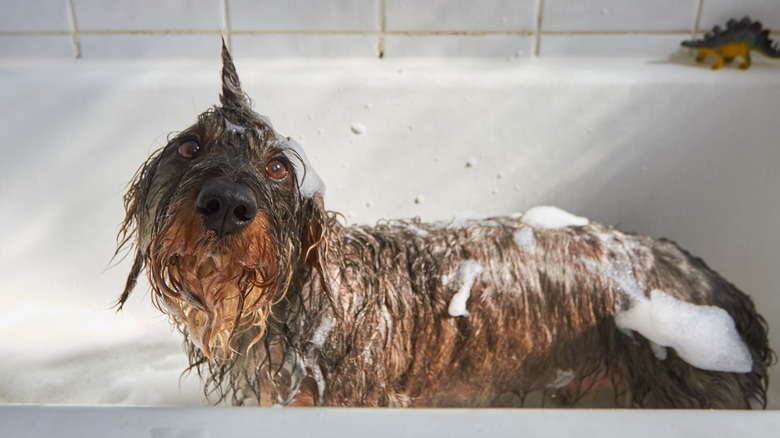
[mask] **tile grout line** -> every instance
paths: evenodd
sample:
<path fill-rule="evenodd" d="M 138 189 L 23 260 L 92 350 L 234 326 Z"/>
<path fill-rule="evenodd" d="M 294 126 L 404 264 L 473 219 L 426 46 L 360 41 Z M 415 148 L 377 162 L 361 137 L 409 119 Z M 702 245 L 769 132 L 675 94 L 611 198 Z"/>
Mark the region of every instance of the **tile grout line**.
<path fill-rule="evenodd" d="M 229 15 L 229 11 L 228 0 L 222 0 L 222 9 L 224 21 L 224 36 L 226 45 L 229 51 L 232 53 L 232 32 Z"/>
<path fill-rule="evenodd" d="M 378 56 L 380 59 L 384 57 L 385 47 L 386 18 L 385 0 L 377 0 L 378 14 L 379 23 L 378 46 Z"/>
<path fill-rule="evenodd" d="M 541 29 L 544 0 L 538 0 L 537 9 L 536 22 L 536 26 L 534 38 L 534 47 L 533 56 L 538 57 L 540 52 Z"/>
<path fill-rule="evenodd" d="M 75 16 L 75 12 L 73 4 L 73 0 L 66 0 L 67 10 L 69 23 L 71 27 L 71 31 L 70 33 L 72 40 L 74 59 L 79 60 L 81 56 L 80 38 L 77 24 Z"/>
<path fill-rule="evenodd" d="M 230 31 L 230 35 L 327 35 L 376 36 L 380 35 L 389 36 L 534 36 L 538 35 L 571 36 L 622 35 L 642 35 L 651 36 L 674 35 L 690 35 L 690 29 L 685 30 L 651 30 L 633 31 L 629 30 L 609 31 L 604 30 L 594 31 L 541 31 L 529 30 L 507 31 L 388 31 L 381 32 L 375 31 L 352 31 L 306 30 L 244 30 Z M 78 36 L 85 35 L 221 35 L 223 31 L 217 30 L 187 29 L 169 30 L 105 30 L 84 30 L 76 32 Z M 74 35 L 73 31 L 0 31 L 0 36 L 37 36 Z M 777 32 L 771 29 L 772 34 Z"/>
<path fill-rule="evenodd" d="M 693 30 L 692 35 L 692 39 L 695 39 L 699 31 L 700 23 L 704 5 L 704 0 L 699 0 L 695 18 Z"/>

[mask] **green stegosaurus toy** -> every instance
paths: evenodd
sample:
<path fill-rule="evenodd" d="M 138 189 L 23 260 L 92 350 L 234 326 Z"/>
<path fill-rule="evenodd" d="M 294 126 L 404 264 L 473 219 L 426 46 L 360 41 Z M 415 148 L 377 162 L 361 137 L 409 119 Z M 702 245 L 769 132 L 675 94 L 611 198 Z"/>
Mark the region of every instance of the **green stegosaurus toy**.
<path fill-rule="evenodd" d="M 769 57 L 780 58 L 780 51 L 777 44 L 773 43 L 769 38 L 769 30 L 763 29 L 760 21 L 752 21 L 750 17 L 746 16 L 739 21 L 733 19 L 729 20 L 724 31 L 720 26 L 715 26 L 712 31 L 706 34 L 702 40 L 683 41 L 681 46 L 699 50 L 698 62 L 703 62 L 707 55 L 714 57 L 717 63 L 711 68 L 716 71 L 725 63 L 731 62 L 737 55 L 745 60 L 738 68 L 747 69 L 751 66 L 750 51 L 756 50 Z"/>

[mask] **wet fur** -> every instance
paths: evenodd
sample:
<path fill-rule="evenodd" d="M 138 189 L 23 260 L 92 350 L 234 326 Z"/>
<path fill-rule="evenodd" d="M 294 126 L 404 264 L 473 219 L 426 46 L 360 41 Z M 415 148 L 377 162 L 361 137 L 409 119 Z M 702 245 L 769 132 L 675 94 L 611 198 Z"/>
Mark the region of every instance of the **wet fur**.
<path fill-rule="evenodd" d="M 543 402 L 575 406 L 605 388 L 611 388 L 610 405 L 621 407 L 672 408 L 748 408 L 766 405 L 767 369 L 773 358 L 767 342 L 767 329 L 750 298 L 671 242 L 624 233 L 595 224 L 554 229 L 527 228 L 520 215 L 457 223 L 384 222 L 373 226 L 345 226 L 324 210 L 322 196 L 303 197 L 292 165 L 287 181 L 271 181 L 261 170 L 269 159 L 280 156 L 278 137 L 266 120 L 251 110 L 227 50 L 223 50 L 223 89 L 220 106 L 203 113 L 196 124 L 175 137 L 141 167 L 125 199 L 127 213 L 119 246 L 135 245 L 135 260 L 119 305 L 127 300 L 139 274 L 147 270 L 155 303 L 183 332 L 191 366 L 205 380 L 205 393 L 237 403 L 345 406 L 522 406 L 532 394 L 541 394 Z M 687 364 L 670 348 L 666 360 L 658 360 L 647 340 L 637 333 L 618 331 L 613 318 L 617 310 L 630 304 L 614 274 L 616 269 L 631 277 L 646 295 L 655 288 L 689 303 L 719 306 L 730 314 L 754 361 L 752 373 L 726 373 L 700 370 Z M 192 207 L 199 186 L 212 178 L 230 178 L 251 188 L 261 209 L 254 223 L 239 234 L 221 239 L 204 227 Z M 468 316 L 451 317 L 446 308 L 459 288 L 458 270 L 469 259 L 485 268 L 472 285 L 467 303 Z M 175 154 L 180 143 L 194 136 L 208 149 L 203 157 L 188 162 Z M 514 238 L 519 231 L 534 236 L 526 243 Z M 247 128 L 242 133 L 228 128 L 233 125 Z"/>

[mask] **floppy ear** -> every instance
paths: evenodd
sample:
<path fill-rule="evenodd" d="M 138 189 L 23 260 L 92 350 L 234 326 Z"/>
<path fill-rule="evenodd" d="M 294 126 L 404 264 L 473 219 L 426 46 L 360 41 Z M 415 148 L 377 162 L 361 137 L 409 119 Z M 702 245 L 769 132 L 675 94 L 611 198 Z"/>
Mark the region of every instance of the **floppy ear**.
<path fill-rule="evenodd" d="M 318 192 L 311 197 L 305 200 L 304 208 L 305 212 L 305 221 L 303 225 L 302 247 L 304 264 L 315 269 L 321 280 L 324 291 L 334 310 L 337 317 L 343 317 L 343 309 L 340 301 L 336 299 L 335 293 L 331 287 L 327 265 L 327 255 L 328 249 L 327 230 L 331 225 L 332 221 L 325 209 L 322 195 Z"/>
<path fill-rule="evenodd" d="M 327 242 L 325 233 L 328 219 L 327 214 L 324 208 L 324 202 L 321 193 L 315 193 L 312 197 L 306 200 L 304 206 L 304 218 L 302 244 L 304 262 L 315 269 L 322 275 L 324 274 L 325 256 L 327 249 Z"/>
<path fill-rule="evenodd" d="M 223 38 L 222 43 L 222 59 L 223 63 L 222 74 L 222 92 L 220 96 L 220 101 L 223 107 L 230 108 L 241 111 L 245 110 L 247 111 L 251 110 L 251 104 L 249 98 L 242 90 L 236 69 Z"/>
<path fill-rule="evenodd" d="M 136 249 L 135 259 L 127 280 L 124 290 L 116 305 L 117 307 L 117 311 L 120 311 L 133 290 L 137 282 L 137 280 L 144 266 L 144 256 L 140 249 Z"/>
<path fill-rule="evenodd" d="M 145 205 L 153 176 L 158 166 L 165 146 L 154 152 L 139 168 L 136 172 L 123 199 L 125 216 L 117 235 L 118 247 L 114 255 L 115 259 L 125 247 L 130 251 L 134 250 L 134 262 L 128 276 L 124 290 L 116 305 L 119 311 L 132 292 L 141 273 L 144 269 L 146 264 L 147 246 L 151 220 L 148 216 Z"/>

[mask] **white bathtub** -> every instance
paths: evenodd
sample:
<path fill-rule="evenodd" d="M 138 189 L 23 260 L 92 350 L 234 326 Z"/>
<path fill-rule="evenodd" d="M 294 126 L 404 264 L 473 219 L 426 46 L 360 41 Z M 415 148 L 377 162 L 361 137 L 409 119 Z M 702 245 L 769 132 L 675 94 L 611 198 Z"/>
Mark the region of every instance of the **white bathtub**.
<path fill-rule="evenodd" d="M 729 67 L 716 72 L 692 63 L 635 59 L 568 59 L 474 60 L 236 61 L 239 73 L 259 112 L 271 116 L 277 130 L 300 140 L 327 187 L 326 207 L 342 212 L 350 222 L 373 222 L 380 218 L 419 216 L 425 220 L 449 219 L 456 215 L 509 214 L 539 204 L 552 204 L 624 230 L 673 239 L 752 296 L 775 334 L 780 324 L 780 282 L 776 272 L 780 263 L 780 64 L 759 59 L 748 72 Z M 185 365 L 179 337 L 152 308 L 142 283 L 120 316 L 108 309 L 120 292 L 130 263 L 126 260 L 108 269 L 118 224 L 123 217 L 121 195 L 136 169 L 150 152 L 165 143 L 166 134 L 192 124 L 195 115 L 218 101 L 220 65 L 216 53 L 213 62 L 101 62 L 0 64 L 0 300 L 0 402 L 44 404 L 203 405 L 196 378 L 176 379 Z M 780 407 L 780 392 L 770 387 L 770 408 Z M 759 418 L 776 423 L 779 418 L 772 413 Z"/>

